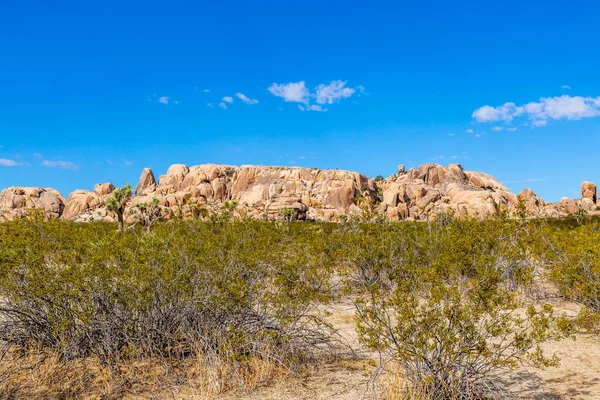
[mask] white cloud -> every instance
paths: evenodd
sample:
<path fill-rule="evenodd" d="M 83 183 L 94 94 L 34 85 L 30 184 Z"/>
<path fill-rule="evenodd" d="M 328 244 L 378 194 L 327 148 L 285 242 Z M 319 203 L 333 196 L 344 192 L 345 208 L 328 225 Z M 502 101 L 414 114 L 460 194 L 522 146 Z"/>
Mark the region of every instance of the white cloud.
<path fill-rule="evenodd" d="M 561 88 L 561 89 L 570 90 L 571 88 L 571 87 L 567 85 L 563 85 Z"/>
<path fill-rule="evenodd" d="M 549 120 L 578 120 L 583 118 L 587 118 L 600 116 L 600 97 L 587 97 L 563 95 L 554 97 L 546 98 L 542 97 L 538 102 L 531 102 L 519 107 L 512 103 L 507 103 L 498 107 L 484 106 L 474 111 L 472 115 L 478 122 L 509 121 L 516 117 L 527 114 L 533 126 L 545 126 Z"/>
<path fill-rule="evenodd" d="M 67 170 L 76 170 L 79 168 L 78 167 L 75 163 L 67 161 L 57 160 L 59 161 L 53 161 L 45 160 L 41 162 L 44 166 L 52 168 L 59 168 Z"/>
<path fill-rule="evenodd" d="M 259 101 L 255 99 L 252 99 L 248 97 L 242 93 L 239 92 L 234 95 L 237 97 L 243 102 L 246 104 L 252 105 L 253 104 L 257 104 Z"/>
<path fill-rule="evenodd" d="M 281 84 L 273 83 L 268 89 L 268 91 L 275 96 L 283 98 L 287 102 L 291 102 L 302 103 L 307 104 L 309 99 L 310 91 L 306 88 L 304 80 L 294 83 Z"/>
<path fill-rule="evenodd" d="M 207 103 L 206 105 L 211 108 L 215 107 L 214 106 L 214 104 L 212 103 Z"/>
<path fill-rule="evenodd" d="M 227 106 L 224 102 L 220 102 L 218 106 L 223 109 L 227 110 Z"/>
<path fill-rule="evenodd" d="M 33 153 L 33 156 L 38 159 L 44 158 L 43 157 L 43 155 L 39 153 Z"/>
<path fill-rule="evenodd" d="M 310 111 L 323 112 L 327 112 L 327 108 L 322 108 L 322 106 L 318 105 L 310 105 L 304 106 L 299 104 L 298 107 L 301 111 Z"/>
<path fill-rule="evenodd" d="M 332 104 L 342 99 L 351 97 L 355 93 L 354 89 L 345 87 L 347 82 L 339 80 L 334 80 L 327 85 L 321 84 L 317 86 L 316 91 L 315 97 L 318 104 Z"/>
<path fill-rule="evenodd" d="M 541 102 L 544 107 L 544 113 L 549 117 L 553 119 L 579 119 L 587 117 L 594 117 L 600 115 L 599 103 L 600 97 L 595 99 L 589 97 L 585 98 L 580 96 L 571 97 L 567 95 L 562 95 L 564 96 L 549 98 L 541 98 Z"/>
<path fill-rule="evenodd" d="M 233 98 L 230 96 L 226 96 L 222 98 L 222 101 L 228 103 L 233 103 Z"/>
<path fill-rule="evenodd" d="M 526 112 L 530 114 L 536 114 L 542 112 L 542 105 L 539 103 L 532 102 L 527 104 L 524 107 Z"/>
<path fill-rule="evenodd" d="M 508 102 L 503 105 L 496 107 L 492 107 L 487 105 L 479 108 L 473 112 L 472 117 L 480 122 L 511 121 L 515 117 L 521 115 L 524 111 L 523 107 L 517 107 L 513 102 Z"/>
<path fill-rule="evenodd" d="M 25 163 L 16 161 L 15 160 L 7 159 L 0 158 L 0 166 L 7 167 L 13 167 L 18 166 L 25 165 Z"/>
<path fill-rule="evenodd" d="M 496 132 L 503 131 L 505 128 L 499 126 L 495 126 L 491 129 L 494 131 L 498 131 Z"/>
<path fill-rule="evenodd" d="M 513 132 L 518 130 L 518 128 L 514 127 L 510 127 L 512 128 L 507 128 L 507 131 L 509 131 Z"/>
<path fill-rule="evenodd" d="M 471 129 L 467 129 L 466 131 L 467 133 L 471 133 L 471 134 L 475 132 Z"/>
<path fill-rule="evenodd" d="M 163 96 L 159 98 L 158 101 L 160 103 L 167 105 L 169 104 L 169 97 L 167 96 Z"/>
<path fill-rule="evenodd" d="M 302 111 L 309 111 L 326 112 L 328 108 L 323 108 L 322 105 L 329 104 L 333 104 L 342 100 L 353 96 L 358 90 L 358 97 L 362 94 L 367 95 L 364 87 L 361 84 L 354 88 L 346 87 L 347 81 L 338 80 L 334 80 L 327 84 L 319 84 L 315 89 L 314 94 L 308 90 L 304 81 L 282 84 L 273 83 L 267 90 L 275 96 L 283 98 L 287 102 L 301 103 L 298 108 Z M 312 98 L 318 105 L 310 104 Z"/>
<path fill-rule="evenodd" d="M 211 91 L 208 89 L 204 89 L 203 91 L 204 93 L 208 93 Z"/>

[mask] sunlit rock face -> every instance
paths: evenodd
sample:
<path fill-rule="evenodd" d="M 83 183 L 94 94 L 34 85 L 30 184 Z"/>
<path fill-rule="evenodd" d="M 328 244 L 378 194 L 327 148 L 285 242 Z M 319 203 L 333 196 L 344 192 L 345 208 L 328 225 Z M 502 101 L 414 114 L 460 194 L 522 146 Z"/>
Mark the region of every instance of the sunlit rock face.
<path fill-rule="evenodd" d="M 299 220 L 336 221 L 362 215 L 369 207 L 376 213 L 392 221 L 409 220 L 426 220 L 448 212 L 461 216 L 473 216 L 484 218 L 501 210 L 514 211 L 520 206 L 532 217 L 558 217 L 583 211 L 595 214 L 598 204 L 596 185 L 590 182 L 582 182 L 580 200 L 565 199 L 553 204 L 545 202 L 529 189 L 522 190 L 517 197 L 495 178 L 485 173 L 465 170 L 460 164 L 441 165 L 437 164 L 426 164 L 408 170 L 402 165 L 398 166 L 397 173 L 387 178 L 375 180 L 356 172 L 341 170 L 322 170 L 314 168 L 264 166 L 239 166 L 208 164 L 191 166 L 175 164 L 157 179 L 151 169 L 145 168 L 142 172 L 127 210 L 125 219 L 132 220 L 130 210 L 140 203 L 151 203 L 155 198 L 164 207 L 166 216 L 190 217 L 201 207 L 220 213 L 227 202 L 235 201 L 235 212 L 252 218 L 273 219 L 285 214 Z M 114 216 L 106 210 L 106 204 L 115 188 L 110 182 L 95 185 L 93 190 L 75 190 L 66 200 L 54 189 L 14 187 L 3 190 L 0 194 L 0 219 L 13 219 L 28 215 L 31 210 L 38 210 L 49 218 L 60 218 L 78 221 L 114 221 Z"/>

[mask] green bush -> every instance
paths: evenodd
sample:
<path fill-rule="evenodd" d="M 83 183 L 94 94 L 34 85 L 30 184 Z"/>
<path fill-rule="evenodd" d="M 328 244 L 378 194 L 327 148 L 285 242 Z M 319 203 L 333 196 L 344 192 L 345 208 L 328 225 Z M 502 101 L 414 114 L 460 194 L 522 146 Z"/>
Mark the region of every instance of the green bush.
<path fill-rule="evenodd" d="M 532 283 L 534 270 L 525 251 L 529 228 L 521 222 L 500 218 L 483 222 L 472 220 L 447 220 L 425 224 L 403 224 L 392 233 L 365 226 L 357 233 L 349 253 L 349 293 L 356 293 L 354 302 L 357 312 L 357 329 L 362 343 L 382 355 L 379 373 L 390 363 L 399 365 L 405 376 L 418 391 L 436 399 L 459 398 L 487 398 L 501 394 L 504 390 L 492 377 L 493 373 L 506 368 L 515 368 L 525 362 L 540 367 L 557 365 L 558 358 L 545 356 L 538 344 L 551 339 L 558 339 L 571 332 L 571 323 L 555 316 L 551 306 L 527 306 L 518 289 Z"/>
<path fill-rule="evenodd" d="M 23 348 L 44 347 L 59 352 L 65 360 L 93 356 L 108 364 L 140 355 L 175 360 L 200 354 L 235 362 L 256 358 L 276 360 L 294 371 L 320 350 L 316 347 L 328 342 L 329 331 L 319 316 L 317 305 L 330 300 L 329 264 L 322 251 L 306 254 L 304 247 L 319 249 L 318 235 L 309 230 L 288 229 L 284 232 L 271 224 L 247 221 L 235 224 L 223 223 L 183 222 L 156 224 L 151 234 L 142 234 L 138 228 L 119 235 L 113 225 L 100 223 L 80 224 L 58 221 L 44 223 L 20 221 L 0 225 L 0 292 L 2 297 L 0 333 L 5 341 Z"/>
<path fill-rule="evenodd" d="M 554 313 L 551 306 L 527 302 L 527 289 L 541 279 L 549 279 L 562 295 L 587 307 L 575 322 L 589 331 L 598 323 L 600 283 L 600 224 L 589 217 L 547 221 L 508 218 L 505 212 L 485 221 L 444 215 L 429 223 L 407 222 L 393 224 L 378 216 L 371 198 L 361 203 L 362 219 L 339 216 L 344 223 L 283 224 L 249 220 L 237 214 L 235 202 L 228 202 L 220 215 L 202 207 L 191 213 L 199 218 L 159 222 L 149 205 L 138 215 L 140 222 L 119 235 L 114 224 L 49 221 L 37 218 L 0 223 L 0 336 L 6 344 L 26 353 L 34 349 L 50 349 L 66 362 L 94 357 L 117 371 L 120 364 L 143 357 L 161 360 L 166 364 L 201 358 L 231 365 L 233 370 L 243 370 L 255 360 L 271 362 L 295 373 L 331 349 L 333 329 L 326 323 L 324 305 L 338 300 L 341 294 L 351 297 L 356 308 L 358 334 L 362 344 L 382 355 L 379 373 L 390 363 L 398 365 L 412 385 L 433 398 L 481 398 L 503 392 L 493 376 L 500 369 L 515 368 L 524 363 L 542 367 L 556 365 L 559 360 L 540 351 L 539 344 L 572 333 L 572 324 Z"/>

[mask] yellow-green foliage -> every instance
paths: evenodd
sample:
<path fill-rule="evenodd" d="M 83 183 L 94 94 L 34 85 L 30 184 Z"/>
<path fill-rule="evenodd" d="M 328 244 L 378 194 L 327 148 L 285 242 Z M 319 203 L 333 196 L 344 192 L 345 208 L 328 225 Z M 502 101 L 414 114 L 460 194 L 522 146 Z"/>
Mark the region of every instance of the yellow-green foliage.
<path fill-rule="evenodd" d="M 0 293 L 6 302 L 2 310 L 4 317 L 0 327 L 5 339 L 22 346 L 42 345 L 60 351 L 66 359 L 94 354 L 107 363 L 134 353 L 180 358 L 197 351 L 238 359 L 248 357 L 276 357 L 293 364 L 293 357 L 309 357 L 314 344 L 325 340 L 325 331 L 317 312 L 310 313 L 316 305 L 329 300 L 329 264 L 318 233 L 313 229 L 288 229 L 284 232 L 274 225 L 256 222 L 224 223 L 182 222 L 158 224 L 150 235 L 135 229 L 121 236 L 108 223 L 78 224 L 57 221 L 46 223 L 22 221 L 0 225 Z M 271 354 L 280 349 L 282 354 Z"/>
<path fill-rule="evenodd" d="M 348 248 L 349 280 L 348 292 L 354 295 L 358 318 L 357 328 L 361 341 L 369 348 L 382 354 L 382 370 L 388 362 L 399 363 L 406 377 L 425 392 L 435 394 L 434 398 L 442 399 L 465 395 L 469 398 L 484 398 L 502 391 L 489 377 L 491 373 L 503 368 L 515 368 L 526 362 L 542 367 L 557 365 L 558 358 L 544 355 L 538 344 L 550 339 L 558 339 L 571 331 L 571 324 L 553 314 L 552 306 L 526 307 L 519 289 L 530 285 L 534 279 L 534 260 L 529 253 L 533 227 L 521 220 L 511 220 L 501 217 L 482 222 L 468 219 L 459 221 L 448 218 L 427 224 L 394 226 L 384 230 L 373 224 L 359 228 L 353 241 L 355 245 Z"/>
<path fill-rule="evenodd" d="M 61 221 L 24 220 L 0 224 L 0 333 L 5 342 L 23 349 L 47 348 L 69 360 L 93 356 L 109 366 L 141 355 L 177 361 L 200 355 L 234 365 L 269 359 L 296 372 L 330 343 L 331 328 L 323 320 L 322 305 L 350 295 L 357 309 L 357 331 L 362 344 L 382 354 L 384 362 L 394 362 L 420 390 L 453 396 L 469 389 L 471 398 L 487 396 L 491 387 L 500 390 L 489 377 L 500 368 L 513 368 L 525 362 L 540 366 L 556 365 L 558 360 L 542 352 L 538 344 L 570 333 L 571 323 L 555 315 L 550 305 L 529 306 L 524 300 L 524 290 L 542 276 L 556 284 L 564 295 L 587 306 L 583 326 L 596 325 L 600 287 L 600 230 L 597 223 L 587 218 L 545 222 L 509 219 L 504 214 L 485 221 L 447 216 L 424 224 L 350 219 L 341 224 L 295 223 L 283 224 L 232 217 L 233 203 L 222 218 L 154 223 L 151 233 L 137 225 L 119 235 L 112 224 L 99 223 L 79 224 Z"/>
<path fill-rule="evenodd" d="M 567 221 L 555 222 L 544 227 L 544 231 L 539 234 L 542 239 L 541 247 L 543 260 L 547 266 L 550 279 L 559 289 L 564 297 L 582 304 L 585 308 L 579 321 L 586 330 L 595 331 L 600 330 L 600 221 L 593 219 L 587 219 L 583 220 L 574 218 Z"/>

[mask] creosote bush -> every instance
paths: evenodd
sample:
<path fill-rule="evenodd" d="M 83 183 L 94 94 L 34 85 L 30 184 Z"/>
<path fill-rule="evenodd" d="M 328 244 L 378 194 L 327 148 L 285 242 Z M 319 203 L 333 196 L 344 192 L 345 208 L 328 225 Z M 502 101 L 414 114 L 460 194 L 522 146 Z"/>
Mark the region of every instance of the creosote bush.
<path fill-rule="evenodd" d="M 320 243 L 311 243 L 320 236 L 289 228 L 284 233 L 273 225 L 248 221 L 234 224 L 224 223 L 182 222 L 157 224 L 149 235 L 135 229 L 118 235 L 109 224 L 77 224 L 57 221 L 46 223 L 21 221 L 0 225 L 0 291 L 2 295 L 0 336 L 16 350 L 47 349 L 65 363 L 92 358 L 116 371 L 125 363 L 156 359 L 173 364 L 199 358 L 210 365 L 229 365 L 231 371 L 241 371 L 258 363 L 269 363 L 294 374 L 301 373 L 304 367 L 325 354 L 330 343 L 330 330 L 321 317 L 317 306 L 330 300 L 329 263 Z M 313 252 L 302 251 L 306 247 L 317 250 Z"/>
<path fill-rule="evenodd" d="M 559 339 L 572 332 L 571 323 L 555 315 L 550 305 L 535 307 L 525 303 L 519 289 L 532 283 L 534 268 L 525 249 L 529 231 L 523 222 L 500 218 L 482 222 L 470 219 L 459 221 L 443 218 L 429 224 L 407 225 L 392 232 L 374 229 L 373 225 L 365 225 L 356 232 L 355 246 L 350 249 L 347 262 L 349 266 L 348 293 L 355 297 L 358 335 L 364 345 L 382 354 L 381 363 L 374 378 L 390 364 L 396 365 L 411 384 L 407 387 L 406 398 L 416 392 L 428 399 L 473 399 L 506 398 L 507 392 L 494 378 L 494 374 L 503 369 L 514 369 L 525 362 L 540 367 L 557 366 L 558 358 L 544 354 L 538 345 L 550 339 Z"/>
<path fill-rule="evenodd" d="M 484 221 L 444 214 L 427 223 L 392 223 L 376 215 L 375 201 L 362 202 L 363 218 L 345 217 L 342 224 L 314 223 L 286 224 L 249 220 L 237 211 L 235 202 L 227 202 L 220 214 L 202 206 L 192 212 L 193 220 L 160 221 L 155 202 L 137 209 L 139 222 L 119 235 L 112 224 L 51 221 L 35 218 L 0 223 L 0 356 L 0 392 L 18 398 L 117 398 L 142 392 L 149 382 L 202 382 L 202 393 L 214 394 L 234 388 L 252 388 L 281 376 L 299 375 L 335 350 L 334 328 L 327 324 L 326 305 L 350 296 L 356 308 L 356 328 L 362 345 L 382 355 L 373 382 L 382 371 L 394 371 L 403 383 L 377 394 L 393 393 L 398 398 L 450 399 L 490 399 L 510 396 L 496 378 L 499 372 L 526 364 L 544 367 L 558 365 L 557 357 L 542 353 L 539 344 L 571 334 L 574 326 L 546 304 L 534 304 L 527 299 L 528 288 L 541 278 L 557 286 L 562 296 L 587 307 L 576 321 L 583 329 L 594 330 L 598 322 L 598 247 L 599 224 L 588 217 L 553 221 L 510 219 L 503 213 Z"/>

